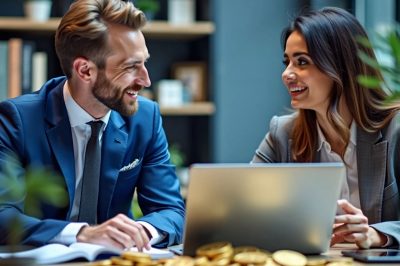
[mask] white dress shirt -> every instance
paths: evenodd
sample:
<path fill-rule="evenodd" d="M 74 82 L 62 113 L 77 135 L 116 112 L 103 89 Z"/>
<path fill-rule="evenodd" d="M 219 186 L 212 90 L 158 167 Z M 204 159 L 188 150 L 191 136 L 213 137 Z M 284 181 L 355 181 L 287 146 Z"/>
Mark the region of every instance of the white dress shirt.
<path fill-rule="evenodd" d="M 69 220 L 76 221 L 79 210 L 79 204 L 80 196 L 77 196 L 81 190 L 81 184 L 83 172 L 86 147 L 91 134 L 91 127 L 87 123 L 95 119 L 82 108 L 78 105 L 71 95 L 68 86 L 68 82 L 66 82 L 63 89 L 64 99 L 71 127 L 75 165 L 75 190 L 76 192 Z M 76 242 L 76 237 L 82 227 L 89 224 L 78 222 L 71 222 L 50 242 L 66 244 L 68 245 Z M 158 243 L 163 238 L 153 226 L 147 222 L 139 221 L 151 234 L 152 238 L 150 243 L 153 244 Z M 99 135 L 101 145 L 101 140 L 105 129 L 108 123 L 111 112 L 110 110 L 106 115 L 99 120 L 103 121 L 103 127 Z"/>
<path fill-rule="evenodd" d="M 336 152 L 332 151 L 330 144 L 326 141 L 325 137 L 317 122 L 318 136 L 318 147 L 317 151 L 321 152 L 320 153 L 321 162 L 344 162 L 346 169 L 346 179 L 344 180 L 340 195 L 340 198 L 348 200 L 349 202 L 357 208 L 361 208 L 359 192 L 358 179 L 357 159 L 356 146 L 356 125 L 354 121 L 353 121 L 350 128 L 350 140 L 346 148 L 343 160 Z"/>

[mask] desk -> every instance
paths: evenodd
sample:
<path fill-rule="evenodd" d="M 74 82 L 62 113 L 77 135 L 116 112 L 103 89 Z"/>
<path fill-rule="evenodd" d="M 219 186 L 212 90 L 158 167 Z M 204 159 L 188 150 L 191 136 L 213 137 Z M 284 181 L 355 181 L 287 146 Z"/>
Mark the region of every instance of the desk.
<path fill-rule="evenodd" d="M 350 244 L 338 244 L 333 247 L 326 253 L 322 254 L 325 255 L 335 257 L 342 257 L 341 252 L 343 250 L 352 250 L 357 249 L 356 245 Z M 68 263 L 53 265 L 49 265 L 52 266 L 87 266 L 91 264 L 87 262 L 74 262 L 72 263 Z M 378 265 L 378 264 L 369 264 L 356 261 L 354 261 L 353 265 L 358 266 L 363 266 L 367 265 L 369 266 L 374 265 Z M 379 265 L 380 266 L 391 266 L 395 265 L 393 263 L 389 263 L 385 264 L 379 263 Z"/>

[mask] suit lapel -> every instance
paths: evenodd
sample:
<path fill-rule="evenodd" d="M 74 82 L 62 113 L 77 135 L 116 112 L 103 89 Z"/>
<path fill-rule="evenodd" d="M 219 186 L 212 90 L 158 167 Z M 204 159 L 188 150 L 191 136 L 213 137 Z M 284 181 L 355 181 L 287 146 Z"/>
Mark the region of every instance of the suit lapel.
<path fill-rule="evenodd" d="M 75 190 L 75 169 L 72 138 L 70 124 L 67 112 L 63 98 L 63 88 L 64 82 L 61 82 L 57 87 L 50 91 L 46 103 L 46 118 L 49 123 L 49 127 L 46 131 L 50 147 L 51 147 L 66 183 L 69 196 L 69 212 L 71 211 Z"/>
<path fill-rule="evenodd" d="M 373 133 L 368 133 L 357 127 L 357 156 L 358 176 L 360 201 L 363 212 L 368 218 L 370 224 L 382 221 L 381 217 L 386 168 L 387 150 L 388 145 L 387 141 L 381 141 L 382 136 L 380 131 Z"/>
<path fill-rule="evenodd" d="M 109 218 L 109 211 L 113 193 L 119 174 L 119 170 L 121 167 L 126 153 L 128 134 L 123 129 L 125 122 L 117 112 L 112 111 L 107 127 L 104 133 L 102 144 L 102 160 L 101 171 L 102 175 L 100 181 L 99 205 L 97 210 L 100 210 L 99 217 L 99 221 L 103 221 Z"/>

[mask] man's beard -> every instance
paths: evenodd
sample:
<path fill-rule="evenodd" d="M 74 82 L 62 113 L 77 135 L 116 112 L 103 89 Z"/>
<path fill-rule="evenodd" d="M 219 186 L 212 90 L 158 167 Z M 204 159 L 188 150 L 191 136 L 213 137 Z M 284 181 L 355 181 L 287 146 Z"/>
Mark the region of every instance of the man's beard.
<path fill-rule="evenodd" d="M 109 108 L 120 113 L 122 115 L 126 116 L 130 116 L 134 114 L 138 109 L 139 105 L 137 99 L 132 101 L 128 104 L 124 104 L 123 100 L 127 89 L 129 88 L 122 89 L 122 87 L 114 86 L 109 79 L 108 80 L 104 72 L 105 71 L 99 71 L 98 76 L 94 85 L 93 90 L 93 95 L 102 103 Z"/>

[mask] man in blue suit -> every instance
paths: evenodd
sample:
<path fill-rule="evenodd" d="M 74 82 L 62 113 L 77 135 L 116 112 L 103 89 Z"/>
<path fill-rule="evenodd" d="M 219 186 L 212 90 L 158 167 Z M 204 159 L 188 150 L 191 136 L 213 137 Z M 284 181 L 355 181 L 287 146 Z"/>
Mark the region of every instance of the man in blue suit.
<path fill-rule="evenodd" d="M 130 3 L 119 0 L 79 0 L 74 2 L 61 21 L 56 33 L 55 42 L 57 54 L 66 77 L 53 78 L 43 86 L 38 93 L 25 95 L 0 103 L 0 179 L 6 178 L 5 167 L 7 157 L 11 155 L 17 158 L 19 162 L 13 178 L 20 180 L 22 185 L 26 168 L 31 166 L 51 168 L 65 178 L 65 187 L 69 196 L 69 205 L 65 208 L 43 205 L 43 217 L 39 218 L 26 215 L 24 199 L 17 200 L 7 199 L 7 187 L 0 187 L 0 244 L 6 244 L 8 224 L 16 215 L 22 223 L 23 233 L 22 244 L 39 245 L 55 242 L 66 244 L 77 242 L 86 242 L 121 248 L 136 246 L 140 249 L 147 248 L 152 244 L 162 247 L 181 242 L 184 217 L 184 205 L 179 190 L 179 183 L 174 170 L 174 166 L 170 164 L 167 142 L 162 126 L 158 105 L 137 95 L 140 90 L 151 85 L 145 64 L 149 55 L 141 29 L 145 23 L 145 16 Z M 85 170 L 85 151 L 92 132 L 90 121 L 102 121 L 98 139 L 101 151 L 100 174 L 93 187 L 98 184 L 98 195 L 83 192 L 83 177 Z M 95 224 L 80 219 L 81 204 L 91 197 L 96 199 Z M 139 220 L 132 217 L 131 204 L 135 188 L 143 215 Z"/>

